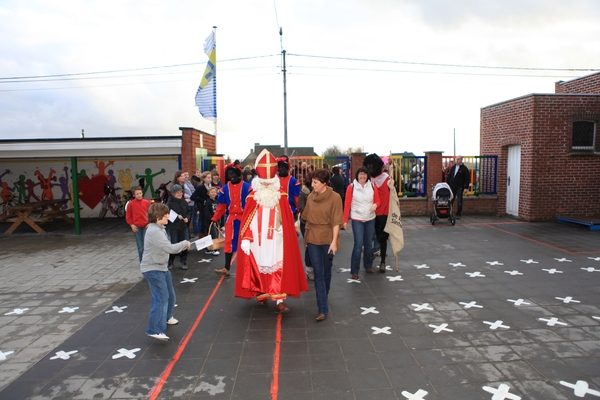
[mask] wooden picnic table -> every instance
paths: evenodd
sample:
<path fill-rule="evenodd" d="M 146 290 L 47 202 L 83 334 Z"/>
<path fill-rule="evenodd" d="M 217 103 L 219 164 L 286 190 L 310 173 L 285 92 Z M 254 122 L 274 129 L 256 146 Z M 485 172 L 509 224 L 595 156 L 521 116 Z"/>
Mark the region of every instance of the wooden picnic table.
<path fill-rule="evenodd" d="M 73 208 L 63 210 L 60 208 L 70 200 L 64 199 L 62 200 L 44 200 L 36 202 L 26 203 L 7 207 L 7 212 L 15 215 L 8 215 L 3 217 L 3 220 L 14 223 L 5 231 L 5 234 L 11 234 L 24 222 L 34 229 L 37 233 L 46 233 L 37 223 L 47 222 L 59 217 L 72 225 L 73 221 L 67 214 L 75 212 Z"/>

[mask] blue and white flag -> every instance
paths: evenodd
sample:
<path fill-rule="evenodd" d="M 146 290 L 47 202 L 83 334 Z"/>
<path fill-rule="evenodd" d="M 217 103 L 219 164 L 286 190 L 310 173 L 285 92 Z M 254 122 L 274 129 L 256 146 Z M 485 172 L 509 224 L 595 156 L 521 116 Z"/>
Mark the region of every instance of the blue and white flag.
<path fill-rule="evenodd" d="M 209 58 L 208 63 L 198 88 L 195 98 L 195 103 L 198 108 L 201 115 L 206 119 L 216 121 L 217 115 L 216 82 L 216 47 L 214 31 L 213 31 L 206 40 L 204 46 L 204 51 Z"/>

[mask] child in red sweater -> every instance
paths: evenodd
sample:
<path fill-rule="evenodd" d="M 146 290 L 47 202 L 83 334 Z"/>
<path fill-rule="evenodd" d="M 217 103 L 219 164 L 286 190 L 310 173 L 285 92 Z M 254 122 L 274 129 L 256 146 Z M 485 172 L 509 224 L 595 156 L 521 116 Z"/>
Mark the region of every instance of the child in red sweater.
<path fill-rule="evenodd" d="M 144 248 L 144 239 L 146 228 L 148 224 L 147 213 L 150 203 L 148 200 L 144 199 L 142 190 L 140 186 L 135 186 L 130 190 L 135 197 L 127 204 L 126 213 L 126 221 L 133 231 L 135 238 L 140 262 L 141 262 Z"/>

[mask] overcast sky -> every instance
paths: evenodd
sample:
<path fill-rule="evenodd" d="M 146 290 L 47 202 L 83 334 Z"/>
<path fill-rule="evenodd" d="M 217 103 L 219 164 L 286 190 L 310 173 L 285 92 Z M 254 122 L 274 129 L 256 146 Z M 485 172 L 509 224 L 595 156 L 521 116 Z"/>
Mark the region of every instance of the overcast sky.
<path fill-rule="evenodd" d="M 488 1 L 464 0 L 262 0 L 76 1 L 0 0 L 0 138 L 78 138 L 84 128 L 87 137 L 178 135 L 180 127 L 193 127 L 213 134 L 213 123 L 202 118 L 193 102 L 207 59 L 202 47 L 213 26 L 217 26 L 218 151 L 233 158 L 244 158 L 255 143 L 283 145 L 284 119 L 279 27 L 283 28 L 282 45 L 287 52 L 288 146 L 313 146 L 319 154 L 329 146 L 356 147 L 383 155 L 393 152 L 438 150 L 452 156 L 454 128 L 457 154 L 479 155 L 480 108 L 531 93 L 554 93 L 554 82 L 586 75 L 594 71 L 569 71 L 565 69 L 600 69 L 600 0 L 510 0 Z M 103 73 L 48 78 L 49 75 L 92 73 Z M 40 79 L 4 79 L 33 76 L 47 77 Z M 522 69 L 477 68 L 471 67 L 517 67 Z"/>

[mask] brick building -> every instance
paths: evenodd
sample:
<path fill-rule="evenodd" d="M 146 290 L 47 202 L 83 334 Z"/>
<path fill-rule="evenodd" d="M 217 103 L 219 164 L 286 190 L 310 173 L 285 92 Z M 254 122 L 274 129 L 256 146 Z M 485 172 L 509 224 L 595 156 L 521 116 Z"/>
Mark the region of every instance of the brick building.
<path fill-rule="evenodd" d="M 600 133 L 598 128 L 600 121 L 600 72 L 566 82 L 556 82 L 554 94 L 531 94 L 481 108 L 480 155 L 498 155 L 498 215 L 508 214 L 529 221 L 555 219 L 559 216 L 591 217 L 600 215 Z"/>

